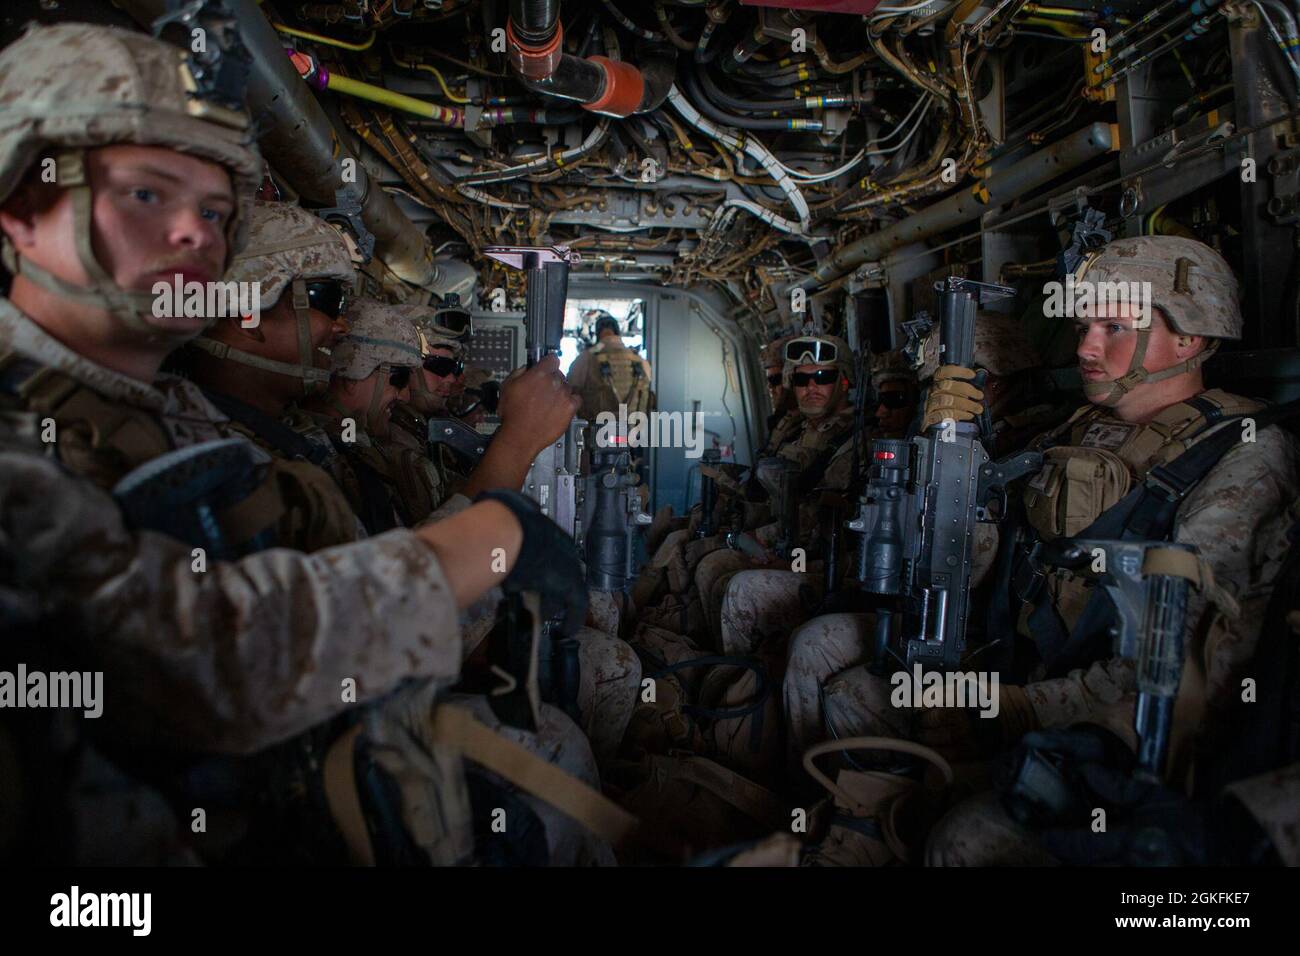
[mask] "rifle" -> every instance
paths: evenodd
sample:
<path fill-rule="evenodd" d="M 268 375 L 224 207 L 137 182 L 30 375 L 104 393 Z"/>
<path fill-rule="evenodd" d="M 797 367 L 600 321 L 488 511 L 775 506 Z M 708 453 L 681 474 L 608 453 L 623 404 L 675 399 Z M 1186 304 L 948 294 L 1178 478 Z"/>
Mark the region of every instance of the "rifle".
<path fill-rule="evenodd" d="M 1157 783 L 1162 777 L 1167 753 L 1174 705 L 1183 666 L 1183 640 L 1190 580 L 1200 580 L 1195 546 L 1161 541 L 1081 539 L 1058 539 L 1041 545 L 1039 559 L 1045 564 L 1095 578 L 1115 606 L 1114 649 L 1116 656 L 1135 662 L 1138 693 L 1134 727 L 1139 741 L 1137 774 Z"/>
<path fill-rule="evenodd" d="M 509 595 L 505 601 L 489 650 L 496 672 L 506 680 L 489 697 L 494 711 L 503 721 L 531 730 L 535 729 L 539 700 L 555 704 L 577 719 L 578 662 L 576 641 L 570 636 L 555 636 L 555 621 L 542 620 L 536 595 Z M 484 248 L 484 254 L 513 268 L 526 270 L 526 305 L 525 340 L 527 364 L 530 368 L 547 355 L 560 352 L 570 264 L 579 260 L 579 255 L 564 247 L 497 246 Z M 574 421 L 566 434 L 534 461 L 525 484 L 525 492 L 537 500 L 545 514 L 577 538 L 576 457 L 575 425 L 580 435 L 581 423 Z"/>
<path fill-rule="evenodd" d="M 1199 579 L 1195 547 L 1163 541 L 1117 540 L 1064 538 L 1041 544 L 1039 556 L 1044 565 L 1067 569 L 1096 580 L 1114 604 L 1113 646 L 1116 656 L 1135 661 L 1138 693 L 1134 722 L 1138 745 L 1135 779 L 1160 784 L 1166 763 L 1174 704 L 1181 677 L 1189 581 Z M 1087 787 L 1069 756 L 1047 747 L 1025 745 L 1006 776 L 1004 803 L 1014 819 L 1039 827 L 1058 826 L 1083 817 L 1087 810 Z M 1127 749 L 1120 746 L 1101 760 L 1123 760 Z"/>
<path fill-rule="evenodd" d="M 978 436 L 988 423 L 946 421 L 933 424 L 925 434 L 906 439 L 876 439 L 871 444 L 867 485 L 855 517 L 846 527 L 860 535 L 856 573 L 864 591 L 878 597 L 875 669 L 884 669 L 886 649 L 900 647 L 907 670 L 915 664 L 947 671 L 957 669 L 965 652 L 972 550 L 975 522 L 992 520 L 987 502 L 1011 481 L 1041 467 L 1041 454 L 1025 452 L 991 464 Z M 1011 288 L 951 277 L 935 286 L 941 294 L 940 345 L 942 363 L 969 367 L 973 361 L 975 315 L 980 302 L 1015 294 Z M 974 379 L 977 387 L 983 385 L 983 371 Z"/>
<path fill-rule="evenodd" d="M 606 448 L 594 448 L 591 459 L 591 473 L 586 480 L 588 488 L 584 501 L 585 552 L 588 588 L 616 593 L 627 592 L 635 575 L 635 538 L 637 530 L 651 524 L 651 516 L 642 511 L 637 490 L 639 479 L 633 467 L 630 449 L 623 443 Z"/>
<path fill-rule="evenodd" d="M 700 499 L 702 512 L 700 523 L 696 530 L 695 537 L 700 539 L 710 537 L 715 533 L 714 514 L 717 504 L 717 483 L 713 477 L 705 472 L 705 468 L 715 468 L 721 463 L 721 452 L 716 447 L 704 450 L 701 460 L 700 474 L 701 482 Z"/>

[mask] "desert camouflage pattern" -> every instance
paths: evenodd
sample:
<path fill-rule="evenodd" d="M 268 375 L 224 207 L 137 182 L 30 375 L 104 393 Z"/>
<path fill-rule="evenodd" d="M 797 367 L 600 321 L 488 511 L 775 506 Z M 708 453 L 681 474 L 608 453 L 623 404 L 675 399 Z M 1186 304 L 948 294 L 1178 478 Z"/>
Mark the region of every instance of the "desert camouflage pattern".
<path fill-rule="evenodd" d="M 8 300 L 0 298 L 0 353 L 9 352 L 65 374 L 107 402 L 122 423 L 76 419 L 56 422 L 56 440 L 49 448 L 67 468 L 109 490 L 130 470 L 167 451 L 221 438 L 250 437 L 248 430 L 219 411 L 194 384 L 177 376 L 161 375 L 151 386 L 93 362 L 63 345 L 19 312 Z M 271 465 L 271 480 L 274 484 L 274 515 L 268 510 L 268 522 L 275 521 L 278 544 L 310 551 L 356 540 L 361 530 L 328 474 L 308 462 L 290 460 L 265 444 L 259 443 Z M 1 435 L 16 427 L 27 434 L 10 433 L 15 441 L 34 442 L 42 412 L 12 414 L 0 428 Z M 96 439 L 96 432 L 113 427 L 128 437 L 125 441 Z"/>
<path fill-rule="evenodd" d="M 1264 618 L 1261 608 L 1242 614 L 1241 604 L 1267 592 L 1280 563 L 1273 532 L 1298 489 L 1296 449 L 1292 438 L 1277 426 L 1259 431 L 1256 442 L 1244 442 L 1227 454 L 1185 500 L 1176 517 L 1173 540 L 1195 545 L 1213 573 L 1215 585 L 1226 594 L 1215 597 L 1194 589 L 1189 596 L 1184 670 L 1171 745 L 1170 766 L 1185 771 L 1198 737 L 1214 738 L 1219 718 L 1239 699 L 1241 678 L 1248 675 Z M 1023 687 L 1035 722 L 1046 728 L 1066 727 L 1079 722 L 1099 723 L 1131 742 L 1136 685 L 1132 663 L 1118 659 L 1100 660 L 1060 678 L 1032 681 Z M 946 865 L 1044 862 L 1044 855 L 1030 833 L 1010 820 L 995 799 L 979 797 L 955 808 L 930 839 L 929 860 Z M 1257 782 L 1260 809 L 1252 808 L 1262 823 L 1284 819 L 1269 814 L 1270 784 Z"/>
<path fill-rule="evenodd" d="M 869 373 L 871 384 L 876 385 L 891 381 L 901 381 L 908 382 L 914 385 L 917 381 L 917 373 L 910 365 L 900 350 L 870 355 Z"/>
<path fill-rule="evenodd" d="M 414 676 L 452 683 L 459 675 L 462 649 L 455 598 L 433 551 L 411 532 L 399 531 L 309 556 L 282 548 L 255 554 L 234 563 L 213 563 L 196 573 L 189 545 L 149 532 L 129 534 L 109 496 L 36 454 L 0 452 L 0 511 L 5 517 L 4 559 L 8 567 L 24 567 L 26 599 L 75 614 L 85 647 L 93 649 L 97 667 L 105 671 L 105 716 L 136 747 L 156 746 L 224 753 L 250 753 L 294 736 L 344 710 L 343 680 L 354 680 L 358 704 L 379 696 Z"/>
<path fill-rule="evenodd" d="M 163 375 L 149 385 L 89 360 L 54 338 L 25 316 L 8 299 L 0 298 L 0 353 L 10 353 L 65 374 L 111 402 L 141 413 L 141 420 L 152 420 L 161 431 L 162 451 L 235 435 L 227 417 L 213 406 L 193 383 L 175 376 Z M 96 445 L 91 436 L 60 429 L 66 433 L 58 437 L 52 450 L 73 470 L 87 475 L 105 488 L 114 484 L 133 464 L 115 459 L 110 448 Z"/>
<path fill-rule="evenodd" d="M 436 682 L 421 682 L 404 688 L 368 710 L 360 730 L 373 761 L 399 790 L 403 826 L 431 865 L 462 865 L 474 862 L 474 813 L 465 779 L 466 765 L 456 749 L 434 738 L 432 717 L 437 706 L 451 706 L 468 711 L 477 722 L 596 789 L 600 781 L 590 748 L 575 724 L 555 708 L 543 705 L 537 732 L 528 732 L 502 724 L 483 697 L 460 694 L 444 695 Z M 481 770 L 499 785 L 518 795 L 544 825 L 550 866 L 613 865 L 612 849 L 567 815 L 491 773 Z M 478 808 L 481 817 L 492 808 Z"/>
<path fill-rule="evenodd" d="M 1151 302 L 1158 306 L 1175 332 L 1219 339 L 1241 339 L 1242 320 L 1238 282 L 1230 267 L 1216 251 L 1202 242 L 1178 236 L 1153 235 L 1114 240 L 1083 262 L 1076 272 L 1076 282 L 1129 282 L 1150 283 Z"/>
<path fill-rule="evenodd" d="M 194 114 L 181 77 L 187 55 L 178 48 L 140 33 L 99 25 L 66 23 L 52 26 L 31 26 L 23 37 L 0 52 L 0 202 L 4 201 L 38 157 L 61 148 L 88 148 L 119 143 L 165 147 L 219 163 L 232 172 L 237 200 L 237 213 L 229 227 L 230 254 L 241 248 L 246 236 L 253 197 L 262 180 L 262 163 L 246 112 L 223 111 L 204 118 Z"/>
<path fill-rule="evenodd" d="M 350 291 L 356 284 L 357 276 L 347 244 L 339 231 L 308 211 L 290 203 L 258 201 L 252 204 L 250 229 L 246 246 L 234 259 L 226 277 L 228 281 L 259 282 L 261 308 L 268 309 L 274 306 L 294 279 L 337 279 Z"/>
<path fill-rule="evenodd" d="M 1006 812 L 997 793 L 986 791 L 968 799 L 949 811 L 932 830 L 925 849 L 924 860 L 926 866 L 1054 866 L 1060 863 L 1042 847 L 1033 831 L 1019 824 Z"/>
<path fill-rule="evenodd" d="M 429 308 L 418 308 L 412 318 L 416 325 L 421 344 L 421 353 L 428 356 L 433 348 L 449 349 L 452 353 L 452 357 L 460 358 L 464 356 L 466 349 L 466 344 L 463 338 L 450 335 L 433 325 Z"/>
<path fill-rule="evenodd" d="M 1300 835 L 1296 823 L 1296 808 L 1300 803 L 1300 763 L 1293 763 L 1285 767 L 1229 785 L 1225 790 L 1244 805 L 1267 835 L 1285 867 L 1300 866 Z"/>
<path fill-rule="evenodd" d="M 381 365 L 416 368 L 422 362 L 421 343 L 407 312 L 410 307 L 396 306 L 370 299 L 357 299 L 346 313 L 350 331 L 334 347 L 332 355 L 332 370 L 335 375 L 348 379 L 359 380 L 367 378 Z"/>

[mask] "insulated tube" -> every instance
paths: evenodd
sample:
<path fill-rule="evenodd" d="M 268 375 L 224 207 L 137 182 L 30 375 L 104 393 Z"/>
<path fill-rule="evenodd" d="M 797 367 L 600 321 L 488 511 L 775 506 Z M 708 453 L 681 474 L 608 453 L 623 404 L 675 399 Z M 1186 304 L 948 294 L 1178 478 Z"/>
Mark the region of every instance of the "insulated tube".
<path fill-rule="evenodd" d="M 687 123 L 726 146 L 736 151 L 742 151 L 760 163 L 786 195 L 798 214 L 801 227 L 805 232 L 808 228 L 810 212 L 808 204 L 798 186 L 771 152 L 760 142 L 751 137 L 731 132 L 702 117 L 699 112 L 674 85 L 669 90 L 668 101 Z"/>
<path fill-rule="evenodd" d="M 796 287 L 811 290 L 831 281 L 867 262 L 878 260 L 893 250 L 979 218 L 984 213 L 1046 184 L 1112 149 L 1114 141 L 1111 126 L 1105 123 L 1094 123 L 1027 157 L 971 187 L 932 204 L 916 214 L 839 249 L 807 277 L 784 287 L 779 294 L 784 294 Z"/>

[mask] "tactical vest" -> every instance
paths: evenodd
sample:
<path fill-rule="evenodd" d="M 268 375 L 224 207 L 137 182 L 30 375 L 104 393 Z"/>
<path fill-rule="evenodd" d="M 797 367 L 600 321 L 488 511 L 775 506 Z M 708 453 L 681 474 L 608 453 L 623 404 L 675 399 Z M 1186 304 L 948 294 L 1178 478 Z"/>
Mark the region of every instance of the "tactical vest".
<path fill-rule="evenodd" d="M 1164 409 L 1149 423 L 1127 423 L 1111 416 L 1103 406 L 1085 406 L 1059 427 L 1036 441 L 1033 447 L 1044 454 L 1044 467 L 1028 484 L 1022 497 L 1029 535 L 1014 546 L 1019 553 L 999 562 L 999 567 L 1010 573 L 1013 596 L 1023 602 L 1017 628 L 1035 641 L 1051 676 L 1058 676 L 1106 655 L 1106 599 L 1094 588 L 1087 587 L 1082 576 L 1037 567 L 1033 542 L 1063 536 L 1167 540 L 1173 535 L 1176 506 L 1216 463 L 1221 452 L 1212 458 L 1152 521 L 1150 508 L 1134 507 L 1147 500 L 1148 477 L 1155 480 L 1182 455 L 1219 431 L 1213 427 L 1227 417 L 1256 413 L 1263 404 L 1215 389 Z M 1006 632 L 994 620 L 990 617 L 990 635 Z"/>
<path fill-rule="evenodd" d="M 0 407 L 9 415 L 10 425 L 23 416 L 33 417 L 23 430 L 40 437 L 47 419 L 53 421 L 55 438 L 48 447 L 68 469 L 110 492 L 129 474 L 175 450 L 173 440 L 154 414 L 147 410 L 110 400 L 66 373 L 9 352 L 0 355 Z M 273 468 L 245 495 L 216 515 L 223 537 L 232 542 L 269 541 L 267 529 L 277 528 L 286 513 Z M 144 526 L 161 530 L 169 526 L 170 515 L 157 515 L 157 521 L 145 520 Z M 132 520 L 139 524 L 140 515 L 135 513 Z"/>
<path fill-rule="evenodd" d="M 280 523 L 278 541 L 281 545 L 309 553 L 325 548 L 356 541 L 360 537 L 357 517 L 341 488 L 325 466 L 329 457 L 327 450 L 309 441 L 287 424 L 229 396 L 205 390 L 204 394 L 215 406 L 230 418 L 232 428 L 269 452 L 276 459 L 275 478 L 287 511 Z"/>
<path fill-rule="evenodd" d="M 381 452 L 387 460 L 392 486 L 406 525 L 412 527 L 427 519 L 442 502 L 442 491 L 434 465 L 427 455 L 412 448 L 394 443 L 389 443 L 381 447 Z"/>
<path fill-rule="evenodd" d="M 628 413 L 649 411 L 650 406 L 650 384 L 639 354 L 628 348 L 609 348 L 606 343 L 598 343 L 589 350 L 594 368 L 590 368 L 582 389 L 582 414 L 592 423 L 602 411 L 617 415 L 621 404 L 626 407 Z"/>

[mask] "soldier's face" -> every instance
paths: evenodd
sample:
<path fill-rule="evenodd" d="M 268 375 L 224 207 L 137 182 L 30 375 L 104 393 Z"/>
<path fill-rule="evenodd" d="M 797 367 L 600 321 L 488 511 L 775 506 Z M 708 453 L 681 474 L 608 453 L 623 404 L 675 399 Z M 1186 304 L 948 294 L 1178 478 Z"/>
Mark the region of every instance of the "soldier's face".
<path fill-rule="evenodd" d="M 399 390 L 391 383 L 391 369 L 381 366 L 364 379 L 355 381 L 336 377 L 331 383 L 331 391 L 339 405 L 359 421 L 365 421 L 371 434 L 384 439 L 390 434 L 391 424 L 390 417 L 393 404 L 398 401 L 408 401 L 410 397 L 409 383 Z M 374 415 L 369 416 L 375 389 L 379 389 L 379 399 Z"/>
<path fill-rule="evenodd" d="M 239 347 L 273 360 L 296 364 L 300 361 L 296 317 L 291 305 L 291 294 L 287 288 L 273 308 L 263 312 L 259 325 L 245 333 L 252 341 Z M 330 370 L 331 351 L 341 337 L 348 333 L 348 325 L 343 315 L 333 319 L 321 311 L 308 308 L 309 337 L 312 349 L 311 362 L 317 369 Z M 231 325 L 238 325 L 238 320 L 231 320 Z"/>
<path fill-rule="evenodd" d="M 806 385 L 794 384 L 793 389 L 795 399 L 800 409 L 805 414 L 819 415 L 835 411 L 842 397 L 841 378 L 837 373 L 833 381 L 822 385 L 810 380 Z M 795 374 L 804 373 L 811 374 L 824 371 L 827 367 L 809 364 L 798 366 L 795 370 Z"/>
<path fill-rule="evenodd" d="M 435 401 L 445 410 L 449 398 L 456 392 L 457 381 L 462 381 L 462 377 L 454 374 L 444 375 L 438 375 L 426 368 L 420 367 L 419 372 L 429 393 L 433 396 Z M 429 355 L 438 357 L 453 358 L 455 353 L 449 348 L 435 346 L 429 349 Z"/>
<path fill-rule="evenodd" d="M 882 382 L 878 387 L 880 401 L 875 413 L 881 431 L 887 436 L 900 436 L 905 433 L 915 411 L 914 403 L 909 402 L 909 390 L 905 382 L 894 380 Z"/>
<path fill-rule="evenodd" d="M 1076 322 L 1079 341 L 1076 349 L 1082 380 L 1086 383 L 1099 383 L 1119 379 L 1128 372 L 1138 344 L 1143 321 L 1137 309 L 1126 304 L 1098 308 Z M 1180 336 L 1169 327 L 1161 311 L 1154 307 L 1150 309 L 1148 342 L 1142 366 L 1149 371 L 1156 372 L 1169 368 L 1193 354 L 1203 345 L 1203 340 L 1194 336 Z"/>
<path fill-rule="evenodd" d="M 218 281 L 224 272 L 227 251 L 226 228 L 237 207 L 229 173 L 219 164 L 162 147 L 111 145 L 86 151 L 86 173 L 92 189 L 92 245 L 98 262 L 118 286 L 126 290 L 150 292 L 157 282 L 173 283 L 178 273 L 183 283 Z M 72 194 L 54 184 L 36 180 L 16 206 L 6 203 L 6 212 L 16 211 L 22 221 L 15 229 L 12 216 L 4 216 L 4 225 L 21 255 L 60 278 L 83 287 L 91 281 L 76 252 Z M 198 317 L 157 318 L 149 315 L 147 320 L 169 330 L 197 330 L 205 323 Z"/>

